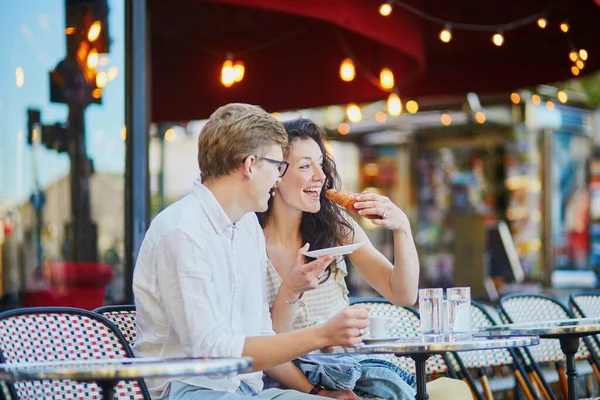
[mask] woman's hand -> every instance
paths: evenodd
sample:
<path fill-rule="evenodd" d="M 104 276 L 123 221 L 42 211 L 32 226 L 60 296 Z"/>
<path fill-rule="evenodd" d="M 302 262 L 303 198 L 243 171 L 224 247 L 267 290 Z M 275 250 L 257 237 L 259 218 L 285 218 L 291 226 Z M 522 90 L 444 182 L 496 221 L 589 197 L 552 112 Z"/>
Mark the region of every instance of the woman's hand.
<path fill-rule="evenodd" d="M 335 256 L 325 256 L 317 259 L 309 263 L 304 264 L 304 253 L 310 248 L 308 243 L 299 249 L 297 256 L 295 265 L 288 271 L 283 280 L 280 290 L 290 295 L 285 298 L 295 296 L 292 301 L 297 299 L 300 293 L 315 289 L 318 285 L 320 280 L 323 275 L 325 270 L 333 260 Z"/>
<path fill-rule="evenodd" d="M 363 192 L 356 197 L 355 207 L 360 215 L 375 215 L 381 218 L 371 218 L 371 222 L 376 225 L 384 227 L 393 231 L 401 230 L 407 233 L 411 232 L 410 223 L 406 214 L 387 197 L 373 193 Z"/>
<path fill-rule="evenodd" d="M 347 390 L 343 391 L 321 390 L 318 395 L 324 397 L 326 397 L 341 400 L 360 400 L 360 396 L 359 398 L 353 391 Z"/>

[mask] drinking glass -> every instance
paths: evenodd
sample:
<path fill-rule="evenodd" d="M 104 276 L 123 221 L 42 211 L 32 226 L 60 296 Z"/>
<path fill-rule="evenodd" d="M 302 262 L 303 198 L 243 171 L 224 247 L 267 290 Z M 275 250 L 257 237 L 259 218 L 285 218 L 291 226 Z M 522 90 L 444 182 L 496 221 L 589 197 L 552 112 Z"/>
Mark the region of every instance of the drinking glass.
<path fill-rule="evenodd" d="M 443 341 L 443 325 L 442 321 L 443 313 L 442 307 L 443 299 L 443 289 L 439 288 L 428 288 L 424 289 L 419 289 L 419 309 L 422 335 L 425 342 L 432 342 Z"/>
<path fill-rule="evenodd" d="M 471 338 L 471 291 L 470 287 L 455 287 L 453 288 L 448 288 L 446 294 L 448 305 L 448 316 L 449 334 L 450 340 L 465 340 Z"/>

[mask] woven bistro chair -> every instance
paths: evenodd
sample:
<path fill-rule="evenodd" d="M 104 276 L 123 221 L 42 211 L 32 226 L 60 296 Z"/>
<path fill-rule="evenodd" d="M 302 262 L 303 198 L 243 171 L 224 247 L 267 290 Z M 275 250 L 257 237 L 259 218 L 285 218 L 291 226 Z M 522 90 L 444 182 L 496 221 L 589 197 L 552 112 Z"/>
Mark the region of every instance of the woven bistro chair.
<path fill-rule="evenodd" d="M 570 311 L 563 305 L 551 297 L 537 294 L 514 294 L 505 296 L 500 299 L 500 314 L 505 322 L 512 323 L 542 321 L 568 319 L 573 317 Z M 561 389 L 566 399 L 567 383 L 564 367 L 565 358 L 558 339 L 541 339 L 540 344 L 523 350 L 525 357 L 535 361 L 532 365 L 544 385 L 543 374 L 538 365 L 546 363 L 555 365 L 561 385 Z M 598 360 L 589 350 L 588 339 L 584 337 L 580 344 L 579 349 L 575 357 L 577 361 L 586 360 L 591 367 L 584 368 L 586 364 L 578 363 L 578 372 L 585 374 L 593 372 L 600 383 L 600 371 L 598 367 Z M 544 387 L 549 390 L 549 386 L 546 380 Z M 550 396 L 551 392 L 545 395 Z"/>
<path fill-rule="evenodd" d="M 509 349 L 487 350 L 472 352 L 457 352 L 463 364 L 469 371 L 473 371 L 478 376 L 481 387 L 481 391 L 486 400 L 494 400 L 493 392 L 515 389 L 517 383 L 527 399 L 534 399 L 536 391 L 523 365 L 520 361 L 514 349 L 508 348 Z M 490 327 L 498 323 L 489 312 L 491 306 L 474 301 L 471 301 L 471 321 L 473 329 Z M 488 378 L 488 370 L 494 373 L 490 381 Z M 510 371 L 507 375 L 506 370 Z"/>
<path fill-rule="evenodd" d="M 105 306 L 97 308 L 93 312 L 102 315 L 113 323 L 117 327 L 124 337 L 129 345 L 131 347 L 135 343 L 136 335 L 135 324 L 136 310 L 134 305 L 112 305 L 110 306 Z"/>
<path fill-rule="evenodd" d="M 129 345 L 114 324 L 99 314 L 80 309 L 60 307 L 46 307 L 42 308 L 27 308 L 8 311 L 0 313 L 0 361 L 12 364 L 16 363 L 107 359 L 134 358 Z M 56 400 L 78 398 L 101 399 L 100 387 L 93 383 L 64 380 L 43 380 L 11 383 L 6 383 L 13 399 L 31 399 L 35 398 Z M 120 382 L 115 387 L 114 399 L 151 400 L 145 384 L 142 379 Z"/>
<path fill-rule="evenodd" d="M 404 337 L 408 338 L 417 337 L 421 335 L 420 321 L 418 311 L 410 307 L 405 307 L 395 306 L 386 299 L 382 298 L 355 298 L 350 301 L 351 304 L 367 304 L 371 305 L 370 316 L 383 316 L 388 317 L 393 320 L 396 324 L 390 324 L 388 331 L 388 337 Z M 466 370 L 458 371 L 451 363 L 452 361 L 447 354 L 442 355 L 435 355 L 429 358 L 426 363 L 426 373 L 428 381 L 433 380 L 441 376 L 447 376 L 453 378 L 460 378 L 465 380 L 478 399 L 484 400 L 475 389 L 475 384 Z M 415 362 L 409 357 L 402 356 L 398 357 L 392 354 L 388 354 L 380 356 L 414 375 L 416 374 Z"/>

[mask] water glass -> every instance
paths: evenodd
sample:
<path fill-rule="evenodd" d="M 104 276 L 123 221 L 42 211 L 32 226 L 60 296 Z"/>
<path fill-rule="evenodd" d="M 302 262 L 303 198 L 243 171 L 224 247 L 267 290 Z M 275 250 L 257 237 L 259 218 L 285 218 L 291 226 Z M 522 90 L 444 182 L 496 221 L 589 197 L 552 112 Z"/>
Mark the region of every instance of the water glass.
<path fill-rule="evenodd" d="M 455 288 L 447 288 L 448 314 L 449 336 L 451 340 L 465 340 L 471 338 L 471 292 L 470 287 L 453 287 Z"/>
<path fill-rule="evenodd" d="M 422 335 L 425 342 L 434 342 L 443 341 L 444 336 L 443 329 L 443 289 L 439 288 L 431 288 L 427 289 L 419 289 L 419 309 L 421 325 Z"/>

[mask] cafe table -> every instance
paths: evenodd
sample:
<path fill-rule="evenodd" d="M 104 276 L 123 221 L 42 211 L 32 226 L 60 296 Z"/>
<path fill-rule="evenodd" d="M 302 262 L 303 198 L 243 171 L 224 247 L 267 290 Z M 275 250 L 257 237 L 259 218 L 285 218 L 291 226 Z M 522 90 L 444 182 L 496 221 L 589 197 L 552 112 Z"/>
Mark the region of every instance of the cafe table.
<path fill-rule="evenodd" d="M 0 380 L 9 382 L 40 380 L 71 380 L 83 382 L 93 382 L 101 388 L 103 400 L 112 400 L 114 393 L 115 386 L 119 381 L 153 377 L 176 377 L 206 375 L 212 376 L 237 372 L 247 372 L 251 370 L 253 365 L 252 359 L 248 357 L 238 358 L 135 358 L 92 360 L 9 363 L 0 364 Z"/>
<path fill-rule="evenodd" d="M 506 335 L 501 337 L 496 337 L 489 335 L 485 337 L 454 341 L 425 342 L 421 337 L 392 339 L 388 341 L 383 339 L 375 341 L 369 341 L 369 344 L 360 344 L 356 346 L 337 346 L 324 349 L 312 354 L 393 354 L 397 356 L 406 356 L 412 358 L 415 362 L 417 387 L 415 399 L 420 400 L 425 400 L 429 398 L 426 389 L 426 362 L 428 358 L 436 354 L 444 354 L 448 352 L 484 350 L 513 347 L 519 347 L 535 345 L 539 343 L 539 338 L 533 335 L 523 336 Z"/>
<path fill-rule="evenodd" d="M 581 337 L 600 333 L 600 318 L 582 318 L 578 319 L 573 319 L 538 321 L 498 325 L 481 329 L 474 335 L 483 337 L 487 335 L 494 336 L 524 334 L 529 334 L 536 335 L 544 339 L 558 339 L 562 350 L 566 358 L 567 367 L 566 371 L 568 382 L 568 399 L 571 400 L 577 399 L 577 389 L 575 383 L 575 379 L 577 375 L 575 363 L 575 355 L 579 348 Z"/>

